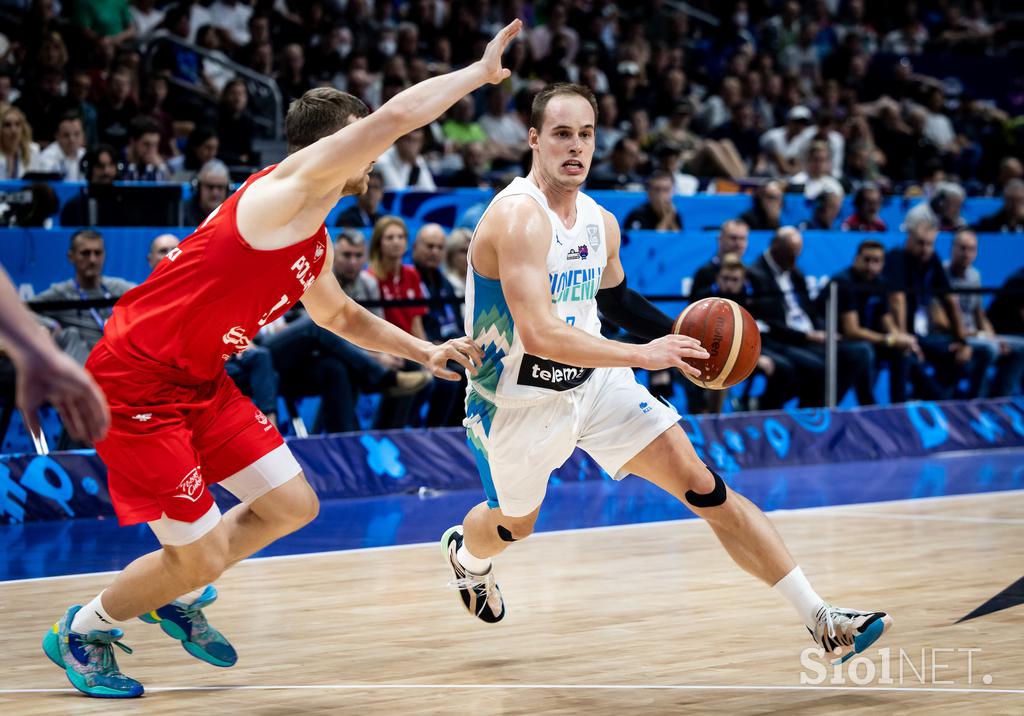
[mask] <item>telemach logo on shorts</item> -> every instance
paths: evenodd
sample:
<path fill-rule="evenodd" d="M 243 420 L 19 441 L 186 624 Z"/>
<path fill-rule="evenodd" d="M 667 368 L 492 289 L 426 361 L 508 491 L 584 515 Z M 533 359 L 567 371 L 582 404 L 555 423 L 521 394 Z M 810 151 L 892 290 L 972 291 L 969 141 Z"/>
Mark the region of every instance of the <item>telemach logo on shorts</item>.
<path fill-rule="evenodd" d="M 564 391 L 578 386 L 587 381 L 594 369 L 567 365 L 525 354 L 521 363 L 517 381 L 521 385 L 545 388 L 558 391 Z"/>
<path fill-rule="evenodd" d="M 189 500 L 191 502 L 196 502 L 202 494 L 204 489 L 204 484 L 200 473 L 200 469 L 198 466 L 192 469 L 179 484 L 177 490 L 181 493 L 173 495 L 173 497 Z"/>

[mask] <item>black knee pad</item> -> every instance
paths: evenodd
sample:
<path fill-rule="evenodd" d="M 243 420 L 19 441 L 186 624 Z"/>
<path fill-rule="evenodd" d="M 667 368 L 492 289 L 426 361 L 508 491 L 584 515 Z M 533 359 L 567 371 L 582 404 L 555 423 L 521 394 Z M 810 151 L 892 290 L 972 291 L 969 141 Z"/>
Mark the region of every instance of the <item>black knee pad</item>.
<path fill-rule="evenodd" d="M 508 529 L 501 525 L 497 525 L 497 533 L 500 539 L 505 542 L 515 542 L 516 540 Z"/>
<path fill-rule="evenodd" d="M 727 495 L 726 486 L 721 477 L 714 471 L 708 468 L 708 470 L 714 478 L 715 482 L 713 490 L 709 493 L 701 494 L 690 490 L 685 493 L 685 500 L 697 508 L 708 508 L 722 505 L 726 500 Z"/>

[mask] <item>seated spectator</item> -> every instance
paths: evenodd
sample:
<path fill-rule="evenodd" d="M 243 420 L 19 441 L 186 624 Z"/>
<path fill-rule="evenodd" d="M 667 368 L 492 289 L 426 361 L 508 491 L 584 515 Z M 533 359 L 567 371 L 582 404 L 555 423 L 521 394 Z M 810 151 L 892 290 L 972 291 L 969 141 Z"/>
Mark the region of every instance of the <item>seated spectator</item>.
<path fill-rule="evenodd" d="M 408 230 L 404 220 L 395 216 L 383 216 L 374 226 L 369 251 L 370 274 L 378 281 L 382 298 L 387 301 L 424 298 L 422 281 L 416 267 L 401 263 L 408 247 Z M 423 340 L 427 339 L 422 318 L 427 312 L 426 306 L 390 306 L 385 308 L 384 319 Z"/>
<path fill-rule="evenodd" d="M 596 129 L 594 161 L 600 162 L 609 157 L 615 146 L 624 134 L 618 123 L 619 117 L 619 111 L 618 102 L 614 94 L 609 93 L 601 95 L 598 99 L 598 125 Z M 520 146 L 525 145 L 525 141 Z"/>
<path fill-rule="evenodd" d="M 423 225 L 416 235 L 412 253 L 413 263 L 422 280 L 424 297 L 442 299 L 447 303 L 429 306 L 422 320 L 427 339 L 435 343 L 440 343 L 449 339 L 465 335 L 458 305 L 451 302 L 456 296 L 455 290 L 444 274 L 442 267 L 446 242 L 444 230 L 437 224 L 428 223 Z M 429 396 L 424 395 L 429 402 L 425 421 L 421 423 L 427 427 L 459 425 L 465 416 L 459 406 L 465 391 L 465 378 L 460 382 L 436 381 L 432 384 Z M 421 412 L 414 408 L 414 416 Z"/>
<path fill-rule="evenodd" d="M 1024 180 L 1018 179 L 1011 179 L 1006 183 L 1003 194 L 1004 204 L 998 211 L 979 220 L 974 229 L 979 232 L 1008 232 L 1019 233 L 1024 232 Z"/>
<path fill-rule="evenodd" d="M 85 146 L 92 147 L 98 143 L 98 110 L 92 99 L 93 80 L 89 72 L 83 69 L 72 71 L 68 85 L 68 105 L 67 112 L 77 112 L 82 119 L 85 136 Z"/>
<path fill-rule="evenodd" d="M 967 340 L 972 349 L 973 356 L 969 394 L 978 397 L 997 397 L 1019 394 L 1024 373 L 1024 338 L 1012 335 L 999 335 L 984 311 L 982 296 L 978 294 L 957 294 Z M 971 230 L 960 230 L 954 237 L 950 259 L 942 263 L 950 284 L 954 288 L 979 289 L 982 285 L 981 275 L 974 263 L 978 253 L 978 238 Z M 941 331 L 950 329 L 944 313 L 938 311 L 933 314 L 932 328 Z M 987 380 L 987 370 L 992 365 L 996 365 L 996 373 L 991 384 Z M 1019 300 L 1024 304 L 1024 296 L 1018 296 Z"/>
<path fill-rule="evenodd" d="M 456 228 L 449 235 L 445 249 L 445 259 L 443 269 L 444 274 L 453 287 L 456 296 L 463 297 L 465 293 L 465 287 L 468 270 L 468 256 L 469 244 L 472 237 L 472 230 L 465 228 Z M 459 311 L 464 315 L 464 305 Z"/>
<path fill-rule="evenodd" d="M 204 165 L 197 175 L 191 200 L 184 206 L 184 225 L 190 227 L 199 225 L 228 197 L 230 185 L 230 174 L 226 165 L 221 161 L 214 159 Z"/>
<path fill-rule="evenodd" d="M 112 146 L 119 151 L 124 149 L 128 142 L 131 122 L 139 113 L 139 108 L 132 96 L 133 75 L 130 69 L 119 67 L 111 72 L 106 84 L 106 91 L 97 108 L 97 127 L 99 141 Z"/>
<path fill-rule="evenodd" d="M 801 136 L 812 124 L 812 112 L 806 107 L 798 105 L 788 111 L 785 125 L 768 130 L 760 137 L 760 149 L 761 155 L 757 163 L 758 171 L 765 171 L 772 176 L 791 176 L 799 171 L 801 150 L 804 145 Z"/>
<path fill-rule="evenodd" d="M 871 232 L 885 232 L 888 228 L 885 222 L 880 216 L 882 204 L 882 196 L 881 189 L 873 183 L 868 182 L 862 185 L 856 192 L 853 198 L 854 212 L 842 224 L 841 229 L 848 231 Z"/>
<path fill-rule="evenodd" d="M 374 170 L 368 176 L 367 190 L 357 197 L 354 205 L 339 213 L 336 222 L 336 226 L 350 228 L 373 227 L 382 214 L 381 205 L 384 191 L 382 175 L 379 171 Z"/>
<path fill-rule="evenodd" d="M 253 166 L 259 161 L 252 146 L 257 129 L 248 108 L 248 91 L 244 80 L 236 79 L 227 83 L 221 96 L 217 132 L 220 142 L 220 158 L 230 166 Z"/>
<path fill-rule="evenodd" d="M 693 277 L 689 294 L 689 301 L 694 301 L 714 295 L 712 291 L 717 278 L 723 257 L 729 254 L 736 256 L 741 262 L 748 248 L 749 238 L 749 228 L 742 220 L 731 219 L 726 221 L 721 225 L 717 239 L 717 252 L 709 261 L 699 267 Z M 750 287 L 748 281 L 746 288 L 749 293 Z"/>
<path fill-rule="evenodd" d="M 367 261 L 365 239 L 361 232 L 348 229 L 339 233 L 335 243 L 335 255 L 333 270 L 343 291 L 351 298 L 360 304 L 381 300 L 381 296 L 379 284 L 375 277 L 363 269 Z M 371 313 L 383 319 L 385 314 L 382 306 L 366 307 Z"/>
<path fill-rule="evenodd" d="M 52 68 L 36 71 L 25 82 L 25 90 L 16 105 L 25 114 L 25 120 L 32 128 L 34 135 L 48 142 L 55 134 L 58 120 L 68 111 L 73 108 L 74 101 L 64 96 L 62 87 L 64 80 L 63 71 Z M 56 38 L 61 37 L 56 33 L 52 33 Z"/>
<path fill-rule="evenodd" d="M 790 178 L 790 186 L 802 188 L 805 198 L 813 200 L 822 192 L 830 191 L 841 195 L 845 193 L 840 183 L 832 174 L 832 154 L 828 143 L 823 141 L 813 141 L 808 149 L 806 170 L 797 173 Z"/>
<path fill-rule="evenodd" d="M 85 178 L 81 170 L 81 160 L 85 153 L 84 140 L 84 131 L 81 119 L 77 113 L 63 115 L 58 124 L 54 141 L 41 152 L 39 159 L 39 171 L 58 174 L 63 181 L 81 181 Z"/>
<path fill-rule="evenodd" d="M 830 282 L 837 283 L 839 333 L 846 340 L 865 342 L 873 347 L 876 360 L 869 362 L 869 374 L 866 380 L 856 385 L 858 402 L 863 406 L 876 403 L 873 388 L 876 379 L 878 361 L 889 362 L 890 399 L 894 404 L 906 401 L 905 362 L 919 362 L 923 357 L 915 336 L 897 329 L 889 305 L 881 277 L 885 260 L 885 247 L 877 241 L 868 240 L 860 243 L 853 263 L 850 267 L 833 275 Z M 819 302 L 823 309 L 829 292 L 827 286 L 819 295 Z M 857 286 L 876 290 L 856 290 Z"/>
<path fill-rule="evenodd" d="M 299 97 L 312 87 L 305 65 L 305 54 L 302 46 L 297 43 L 289 43 L 283 49 L 281 55 L 280 71 L 276 74 L 276 82 L 281 92 L 282 98 L 286 106 Z"/>
<path fill-rule="evenodd" d="M 487 137 L 495 158 L 507 162 L 517 162 L 524 152 L 528 136 L 528 130 L 519 113 L 508 108 L 508 95 L 503 85 L 494 85 L 488 90 L 486 109 L 479 121 Z"/>
<path fill-rule="evenodd" d="M 841 190 L 837 192 L 832 188 L 825 188 L 813 202 L 813 213 L 809 220 L 802 222 L 799 227 L 802 231 L 811 230 L 833 230 L 837 228 L 836 223 L 843 204 L 844 195 Z"/>
<path fill-rule="evenodd" d="M 375 171 L 380 172 L 386 190 L 416 189 L 428 191 L 433 191 L 436 187 L 432 174 L 421 152 L 424 144 L 424 133 L 422 129 L 416 129 L 398 139 L 377 161 Z"/>
<path fill-rule="evenodd" d="M 641 157 L 639 145 L 635 139 L 623 137 L 615 146 L 608 160 L 599 164 L 592 169 L 587 184 L 588 189 L 618 189 L 630 191 L 638 190 L 644 182 L 637 172 L 640 165 Z"/>
<path fill-rule="evenodd" d="M 150 118 L 142 116 L 132 121 L 126 155 L 126 164 L 121 176 L 123 181 L 169 181 L 172 172 L 159 152 L 160 141 L 159 127 Z"/>
<path fill-rule="evenodd" d="M 935 224 L 926 217 L 919 217 L 906 223 L 907 238 L 903 247 L 890 250 L 885 257 L 884 278 L 890 289 L 889 300 L 897 331 L 915 335 L 926 360 L 934 369 L 934 377 L 916 370 L 897 379 L 913 381 L 916 398 L 929 400 L 946 399 L 952 397 L 959 381 L 967 373 L 973 350 L 966 341 L 966 333 L 958 304 L 949 293 L 950 285 L 934 247 L 938 230 Z M 949 336 L 931 332 L 929 325 L 929 308 L 932 298 L 938 296 L 949 327 Z"/>
<path fill-rule="evenodd" d="M 163 10 L 156 8 L 156 0 L 135 0 L 130 7 L 132 21 L 138 37 L 143 37 L 156 30 L 163 21 L 165 14 Z"/>
<path fill-rule="evenodd" d="M 475 120 L 475 114 L 472 96 L 465 96 L 456 103 L 449 111 L 448 116 L 442 124 L 442 130 L 445 140 L 456 149 L 467 143 L 484 143 L 487 139 L 487 135 L 480 123 Z"/>
<path fill-rule="evenodd" d="M 168 254 L 179 246 L 180 241 L 177 236 L 170 234 L 161 234 L 154 238 L 151 243 L 147 255 L 147 262 L 151 270 Z"/>
<path fill-rule="evenodd" d="M 759 151 L 761 134 L 757 128 L 755 111 L 753 105 L 748 102 L 743 102 L 734 109 L 730 120 L 721 125 L 709 134 L 710 139 L 731 143 L 742 159 L 746 170 L 743 174 L 749 174 L 751 169 L 755 166 Z"/>
<path fill-rule="evenodd" d="M 188 181 L 194 178 L 202 167 L 207 163 L 217 158 L 219 152 L 220 142 L 215 130 L 210 127 L 202 126 L 194 129 L 189 133 L 182 153 L 168 160 L 168 166 L 173 172 L 173 178 L 177 181 Z"/>
<path fill-rule="evenodd" d="M 486 177 L 488 170 L 488 163 L 483 143 L 477 142 L 470 142 L 462 145 L 460 151 L 463 166 L 449 177 L 447 184 L 454 187 L 487 188 L 489 183 Z"/>
<path fill-rule="evenodd" d="M 793 227 L 783 227 L 776 232 L 768 248 L 751 266 L 748 273 L 755 294 L 750 311 L 762 327 L 762 345 L 780 354 L 791 363 L 800 379 L 798 389 L 801 407 L 819 407 L 825 404 L 825 334 L 820 316 L 811 303 L 805 277 L 796 264 L 803 247 L 802 234 Z M 869 345 L 858 342 L 841 342 L 838 347 L 838 397 L 842 397 L 848 388 L 867 378 L 867 366 L 871 358 Z"/>
<path fill-rule="evenodd" d="M 655 148 L 654 154 L 657 162 L 656 169 L 666 172 L 672 177 L 674 194 L 680 196 L 691 196 L 697 193 L 700 187 L 700 180 L 695 176 L 683 171 L 681 148 L 674 144 L 664 143 Z"/>
<path fill-rule="evenodd" d="M 683 222 L 672 201 L 673 193 L 673 179 L 667 172 L 657 171 L 650 175 L 647 181 L 647 202 L 629 213 L 623 223 L 623 229 L 631 230 L 681 231 L 683 227 Z"/>
<path fill-rule="evenodd" d="M 0 111 L 0 179 L 21 179 L 27 172 L 40 171 L 40 146 L 32 140 L 32 129 L 21 110 L 15 107 L 8 107 Z"/>
<path fill-rule="evenodd" d="M 781 227 L 781 215 L 783 207 L 784 185 L 781 181 L 774 180 L 766 183 L 758 188 L 755 192 L 751 208 L 740 216 L 739 220 L 746 224 L 750 230 L 776 230 Z"/>
<path fill-rule="evenodd" d="M 99 232 L 86 228 L 72 234 L 68 255 L 69 262 L 74 266 L 75 276 L 69 280 L 51 285 L 48 289 L 36 296 L 36 301 L 61 301 L 83 299 L 112 299 L 120 296 L 136 285 L 121 278 L 104 276 L 102 272 L 105 260 L 105 249 L 103 237 Z M 98 308 L 79 308 L 40 312 L 54 319 L 64 328 L 76 328 L 90 352 L 102 336 L 104 326 L 112 311 L 112 306 Z"/>
<path fill-rule="evenodd" d="M 83 226 L 100 224 L 102 219 L 99 215 L 91 216 L 90 187 L 109 187 L 119 176 L 120 170 L 116 150 L 108 145 L 100 145 L 84 154 L 80 163 L 80 170 L 88 185 L 81 193 L 69 199 L 61 210 L 60 221 L 62 226 Z"/>
<path fill-rule="evenodd" d="M 952 182 L 940 182 L 929 200 L 921 203 L 911 209 L 907 214 L 905 222 L 908 226 L 922 221 L 931 222 L 937 226 L 940 231 L 956 231 L 968 227 L 960 212 L 966 195 L 962 187 Z"/>

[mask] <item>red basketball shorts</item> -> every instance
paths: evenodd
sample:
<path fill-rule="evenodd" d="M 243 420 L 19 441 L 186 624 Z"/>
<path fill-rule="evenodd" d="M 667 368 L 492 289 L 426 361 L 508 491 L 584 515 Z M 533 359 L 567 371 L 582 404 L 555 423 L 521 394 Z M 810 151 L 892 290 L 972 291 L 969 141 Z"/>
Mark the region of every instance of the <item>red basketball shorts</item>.
<path fill-rule="evenodd" d="M 163 515 L 182 522 L 195 522 L 212 508 L 214 501 L 207 487 L 234 475 L 283 444 L 281 434 L 223 372 L 212 381 L 194 385 L 181 385 L 120 359 L 101 341 L 91 353 L 86 366 L 106 395 L 113 416 L 108 436 L 96 444 L 96 451 L 107 467 L 109 492 L 121 526 L 158 520 Z"/>

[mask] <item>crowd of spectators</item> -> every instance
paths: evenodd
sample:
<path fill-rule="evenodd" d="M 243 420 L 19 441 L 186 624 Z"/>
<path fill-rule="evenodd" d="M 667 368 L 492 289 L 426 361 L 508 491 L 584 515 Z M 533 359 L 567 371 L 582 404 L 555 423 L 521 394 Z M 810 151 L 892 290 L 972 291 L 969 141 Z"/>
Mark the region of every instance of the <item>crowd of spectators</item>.
<path fill-rule="evenodd" d="M 673 198 L 700 192 L 750 191 L 751 208 L 721 227 L 719 252 L 695 276 L 694 295 L 730 295 L 749 304 L 765 332 L 760 407 L 777 407 L 795 396 L 804 405 L 821 405 L 824 361 L 821 305 L 813 301 L 798 266 L 805 230 L 907 231 L 907 247 L 888 254 L 868 236 L 842 278 L 887 286 L 874 293 L 843 291 L 840 388 L 853 387 L 861 403 L 871 403 L 879 365 L 890 368 L 892 399 L 1004 394 L 1020 390 L 1022 321 L 1013 299 L 998 298 L 985 313 L 976 297 L 943 298 L 945 289 L 980 285 L 972 256 L 983 249 L 972 232 L 1024 232 L 1024 134 L 1019 91 L 983 76 L 986 68 L 1006 74 L 1019 62 L 1018 31 L 1001 0 L 917 0 L 884 4 L 860 0 L 643 2 L 482 0 L 180 0 L 0 0 L 0 180 L 37 176 L 85 182 L 90 188 L 58 209 L 62 226 L 106 224 L 91 197 L 115 182 L 191 182 L 182 214 L 185 225 L 199 224 L 250 171 L 281 158 L 275 135 L 273 86 L 285 105 L 312 87 L 330 85 L 356 95 L 373 109 L 412 84 L 475 59 L 492 33 L 515 16 L 527 25 L 508 53 L 509 80 L 461 100 L 441 119 L 401 138 L 379 159 L 367 193 L 339 216 L 335 272 L 346 291 L 359 300 L 458 297 L 464 282 L 469 232 L 428 223 L 413 237 L 401 218 L 384 213 L 384 191 L 457 187 L 497 188 L 528 169 L 527 132 L 532 95 L 550 81 L 575 81 L 591 87 L 599 99 L 598 133 L 588 189 L 646 190 L 648 200 L 625 218 L 623 228 L 675 232 L 690 228 Z M 418 369 L 329 337 L 303 316 L 292 316 L 228 369 L 272 418 L 278 407 L 272 396 L 329 395 L 318 426 L 331 431 L 355 427 L 358 393 L 382 393 L 376 426 L 459 423 L 458 386 L 439 385 Z M 75 278 L 50 290 L 59 298 L 116 296 L 125 287 L 102 274 L 102 234 L 82 231 L 71 244 Z M 416 335 L 441 341 L 463 330 L 458 305 L 388 307 L 380 315 Z M 74 321 L 51 316 L 86 351 L 103 311 L 75 312 Z M 967 195 L 1002 196 L 1002 208 L 968 227 L 960 210 Z M 923 197 L 899 226 L 888 226 L 879 213 L 890 194 Z M 810 208 L 797 226 L 782 226 L 785 194 L 802 193 Z M 748 230 L 771 230 L 775 238 L 764 255 L 744 257 Z M 935 269 L 934 231 L 956 232 L 953 254 Z M 687 388 L 696 409 L 717 409 L 721 402 Z M 153 257 L 174 248 L 166 235 L 153 241 Z M 288 365 L 288 355 L 313 355 L 316 363 Z M 855 211 L 839 221 L 847 195 Z"/>

